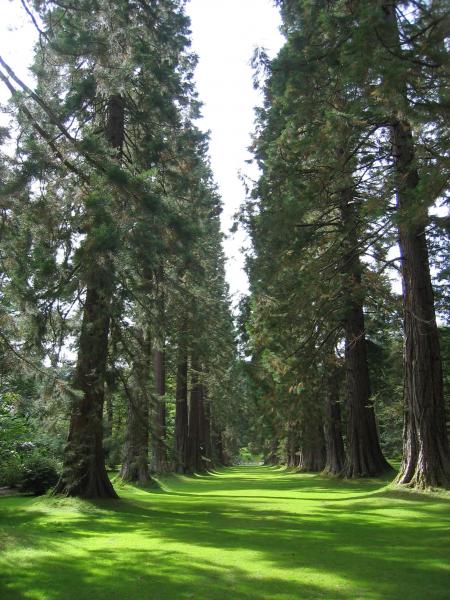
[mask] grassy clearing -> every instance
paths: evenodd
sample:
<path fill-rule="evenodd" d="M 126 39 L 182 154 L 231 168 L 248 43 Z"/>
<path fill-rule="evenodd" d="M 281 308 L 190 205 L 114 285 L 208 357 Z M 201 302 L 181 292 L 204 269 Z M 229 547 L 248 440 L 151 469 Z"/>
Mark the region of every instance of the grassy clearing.
<path fill-rule="evenodd" d="M 10 497 L 0 498 L 0 599 L 5 600 L 27 599 L 38 600 L 174 600 L 191 598 L 197 600 L 314 599 L 391 600 L 447 600 L 450 587 L 450 500 L 448 495 L 428 495 L 397 491 L 380 481 L 340 482 L 313 475 L 290 474 L 278 469 L 261 467 L 236 467 L 204 477 L 171 476 L 163 479 L 161 490 L 147 490 L 126 486 L 119 488 L 121 500 L 96 503 L 69 499 Z"/>

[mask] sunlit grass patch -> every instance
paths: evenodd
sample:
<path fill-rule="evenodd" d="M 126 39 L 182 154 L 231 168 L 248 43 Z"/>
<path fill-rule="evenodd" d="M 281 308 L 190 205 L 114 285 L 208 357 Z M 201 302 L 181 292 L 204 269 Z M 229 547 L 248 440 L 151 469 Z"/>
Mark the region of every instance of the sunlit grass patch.
<path fill-rule="evenodd" d="M 381 480 L 344 482 L 315 475 L 299 475 L 272 468 L 256 467 L 237 467 L 198 477 L 170 476 L 161 478 L 159 489 L 119 485 L 120 500 L 95 502 L 74 499 L 9 497 L 0 498 L 0 599 L 5 600 L 28 599 L 34 600 L 137 599 L 253 600 L 257 598 L 283 600 L 327 598 L 333 600 L 447 599 L 449 586 L 450 543 L 450 503 L 448 494 L 418 494 L 400 491 Z"/>

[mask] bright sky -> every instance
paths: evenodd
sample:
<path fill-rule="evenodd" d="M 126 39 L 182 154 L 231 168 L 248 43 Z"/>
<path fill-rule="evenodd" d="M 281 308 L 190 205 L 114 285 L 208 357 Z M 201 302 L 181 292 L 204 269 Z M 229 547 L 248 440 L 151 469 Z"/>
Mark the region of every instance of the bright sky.
<path fill-rule="evenodd" d="M 196 72 L 199 95 L 204 104 L 203 113 L 204 117 L 203 128 L 211 130 L 210 152 L 213 171 L 224 203 L 224 212 L 222 220 L 223 229 L 226 235 L 233 221 L 233 217 L 245 198 L 244 188 L 239 178 L 239 172 L 252 174 L 245 160 L 251 158 L 247 150 L 250 144 L 250 135 L 253 130 L 254 113 L 253 108 L 262 101 L 259 95 L 253 88 L 250 61 L 255 47 L 264 47 L 270 55 L 275 55 L 284 41 L 279 31 L 281 20 L 272 0 L 191 0 L 188 6 L 188 12 L 192 20 L 193 48 L 199 57 L 199 64 Z M 244 261 L 241 249 L 245 242 L 243 233 L 239 232 L 225 240 L 225 250 L 227 257 L 227 278 L 235 300 L 248 289 L 248 282 L 242 269 Z"/>
<path fill-rule="evenodd" d="M 239 171 L 251 175 L 251 170 L 244 161 L 250 157 L 247 151 L 253 126 L 254 117 L 253 108 L 262 100 L 252 86 L 252 71 L 249 63 L 255 47 L 263 46 L 271 56 L 276 54 L 283 41 L 279 32 L 280 16 L 272 0 L 189 0 L 187 11 L 192 21 L 192 34 L 193 48 L 199 57 L 196 79 L 200 98 L 204 104 L 202 128 L 211 131 L 211 142 L 210 149 L 212 168 L 224 203 L 224 211 L 222 221 L 223 230 L 226 235 L 225 250 L 227 257 L 227 279 L 235 302 L 248 288 L 247 280 L 242 268 L 244 262 L 241 249 L 245 242 L 244 234 L 240 231 L 231 238 L 228 233 L 233 221 L 233 217 L 245 198 L 245 192 L 239 178 Z M 27 67 L 31 61 L 33 43 L 36 38 L 34 30 L 19 0 L 0 0 L 0 52 L 20 76 L 26 79 Z M 8 97 L 0 83 L 0 102 Z"/>

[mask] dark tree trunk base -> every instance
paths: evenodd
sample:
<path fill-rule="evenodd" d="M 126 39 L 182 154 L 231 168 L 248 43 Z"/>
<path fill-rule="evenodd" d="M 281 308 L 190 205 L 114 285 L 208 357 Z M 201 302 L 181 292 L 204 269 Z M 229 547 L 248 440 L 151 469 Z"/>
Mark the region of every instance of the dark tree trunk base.
<path fill-rule="evenodd" d="M 145 466 L 138 466 L 128 465 L 122 468 L 120 472 L 119 476 L 122 481 L 126 483 L 135 483 L 144 485 L 149 483 L 153 480 L 150 475 L 148 466 L 146 463 Z"/>
<path fill-rule="evenodd" d="M 53 495 L 62 495 L 68 497 L 76 497 L 86 499 L 118 499 L 119 497 L 116 492 L 105 471 L 104 475 L 100 476 L 97 474 L 88 478 L 90 479 L 85 484 L 75 485 L 71 485 L 68 483 L 61 477 L 54 490 L 53 491 Z"/>
<path fill-rule="evenodd" d="M 406 456 L 404 460 L 400 471 L 395 481 L 399 485 L 403 485 L 412 488 L 423 490 L 437 488 L 450 489 L 450 464 L 446 460 L 443 452 L 440 456 L 434 456 L 426 462 L 423 454 L 418 456 L 416 460 L 412 457 Z"/>

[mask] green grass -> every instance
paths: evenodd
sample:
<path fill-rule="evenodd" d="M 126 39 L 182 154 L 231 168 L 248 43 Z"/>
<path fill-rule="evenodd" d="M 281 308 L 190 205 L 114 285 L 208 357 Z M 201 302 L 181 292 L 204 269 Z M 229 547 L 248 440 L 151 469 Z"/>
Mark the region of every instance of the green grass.
<path fill-rule="evenodd" d="M 262 599 L 285 600 L 339 599 L 366 600 L 447 600 L 450 595 L 450 501 L 448 495 L 417 494 L 393 489 L 381 481 L 342 482 L 313 475 L 299 475 L 268 467 L 235 467 L 203 477 L 174 476 L 163 479 L 161 490 L 148 490 L 126 486 L 119 488 L 121 501 L 90 502 L 68 499 L 13 497 L 0 497 L 0 599 L 5 600 L 27 599 L 40 600 L 172 600 L 249 600 Z"/>

